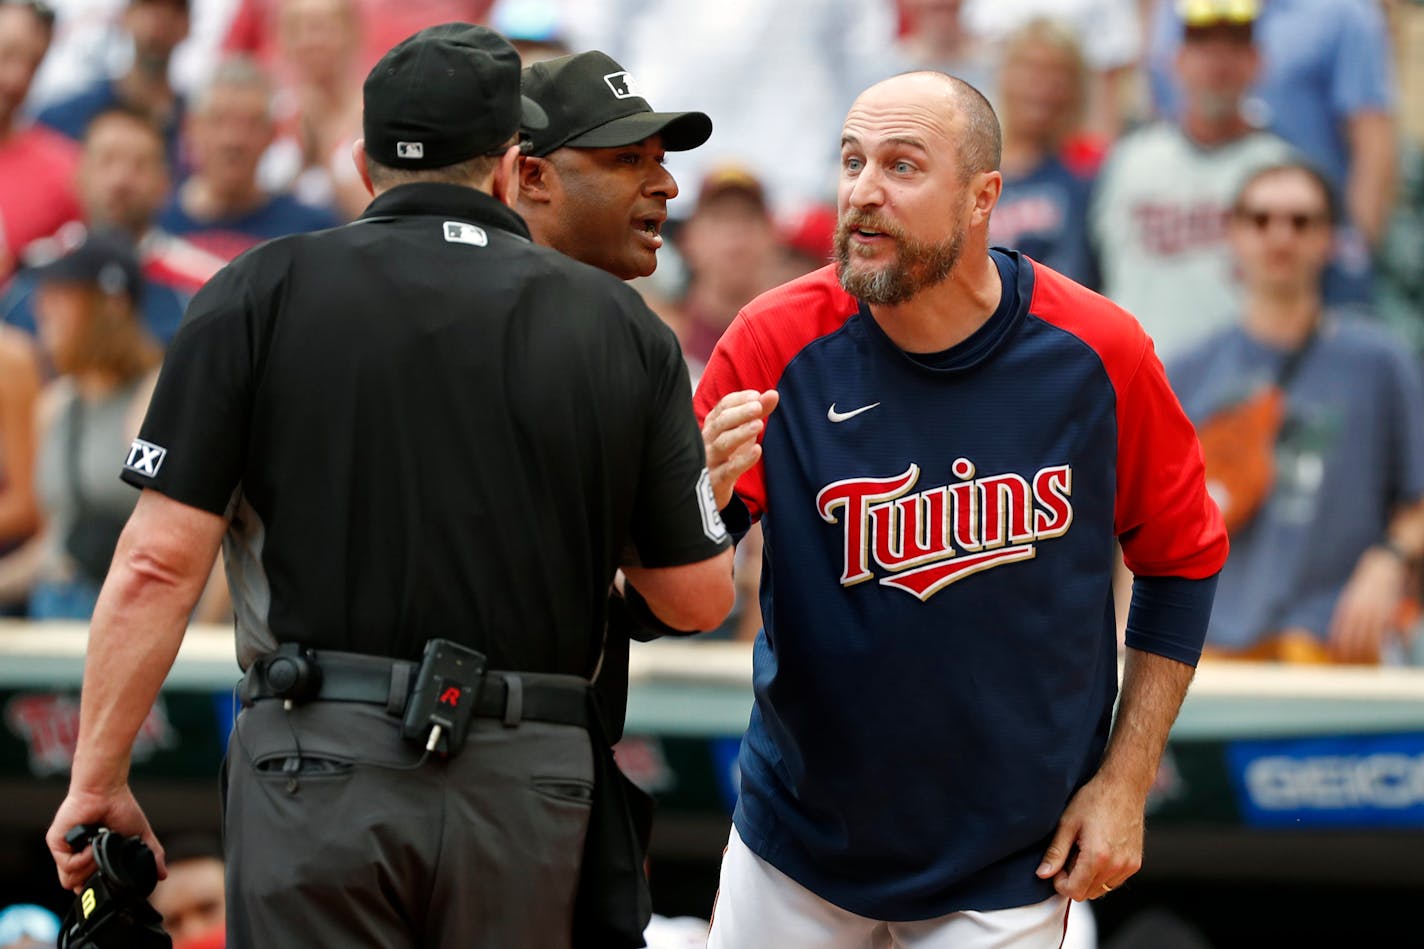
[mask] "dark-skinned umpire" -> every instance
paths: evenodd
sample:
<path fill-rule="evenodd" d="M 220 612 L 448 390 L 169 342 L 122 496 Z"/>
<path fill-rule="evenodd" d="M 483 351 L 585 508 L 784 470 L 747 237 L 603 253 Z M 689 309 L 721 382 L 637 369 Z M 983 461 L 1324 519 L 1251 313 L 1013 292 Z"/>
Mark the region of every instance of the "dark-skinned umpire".
<path fill-rule="evenodd" d="M 365 80 L 364 142 L 354 156 L 375 197 L 358 222 L 332 230 L 269 241 L 235 260 L 201 289 L 171 345 L 142 431 L 123 462 L 122 478 L 143 490 L 93 614 L 71 786 L 47 837 L 64 886 L 76 889 L 93 869 L 91 852 L 70 853 L 63 834 L 90 821 L 159 845 L 127 784 L 131 746 L 180 647 L 188 620 L 221 543 L 234 604 L 242 703 L 224 769 L 229 947 L 480 947 L 639 946 L 650 908 L 627 784 L 611 758 L 587 679 L 598 663 L 609 589 L 630 540 L 641 560 L 623 571 L 656 617 L 677 629 L 713 628 L 734 601 L 730 545 L 712 498 L 683 359 L 673 334 L 615 277 L 533 244 L 513 205 L 522 125 L 536 129 L 546 117 L 520 94 L 520 58 L 504 39 L 481 26 L 446 24 L 421 31 L 389 51 Z"/>

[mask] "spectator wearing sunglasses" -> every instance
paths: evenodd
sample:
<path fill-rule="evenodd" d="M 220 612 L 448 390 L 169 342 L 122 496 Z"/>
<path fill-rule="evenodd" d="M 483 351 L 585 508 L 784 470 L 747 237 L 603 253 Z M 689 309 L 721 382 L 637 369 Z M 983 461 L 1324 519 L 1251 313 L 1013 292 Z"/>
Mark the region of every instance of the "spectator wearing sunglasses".
<path fill-rule="evenodd" d="M 1339 213 L 1326 173 L 1307 163 L 1289 161 L 1254 172 L 1240 189 L 1228 220 L 1228 243 L 1242 274 L 1244 301 L 1232 324 L 1166 366 L 1173 386 L 1197 427 L 1273 385 L 1279 391 L 1282 408 L 1269 450 L 1273 469 L 1269 490 L 1253 516 L 1232 533 L 1230 555 L 1222 574 L 1207 639 L 1208 650 L 1222 656 L 1279 661 L 1378 663 L 1402 656 L 1401 630 L 1414 605 L 1408 591 L 1418 588 L 1417 569 L 1424 543 L 1424 380 L 1406 344 L 1377 322 L 1324 303 L 1323 282 Z"/>

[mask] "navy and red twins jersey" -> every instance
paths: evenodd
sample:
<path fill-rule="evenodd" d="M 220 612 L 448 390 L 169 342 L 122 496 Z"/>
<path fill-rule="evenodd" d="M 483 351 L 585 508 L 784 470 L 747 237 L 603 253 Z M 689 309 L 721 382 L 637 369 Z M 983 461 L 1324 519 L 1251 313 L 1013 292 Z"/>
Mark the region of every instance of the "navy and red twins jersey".
<path fill-rule="evenodd" d="M 1037 903 L 1054 892 L 1033 874 L 1070 795 L 1092 775 L 1104 749 L 1117 686 L 1116 637 L 1111 582 L 1115 536 L 1136 575 L 1213 578 L 1226 558 L 1226 539 L 1218 510 L 1206 495 L 1198 443 L 1139 324 L 1116 305 L 1018 254 L 994 251 L 1006 290 L 999 311 L 968 340 L 941 355 L 912 357 L 896 347 L 828 267 L 765 294 L 744 308 L 715 349 L 694 399 L 699 419 L 732 390 L 778 388 L 782 400 L 763 431 L 764 458 L 738 482 L 737 497 L 763 526 L 762 631 L 754 645 L 754 707 L 740 753 L 741 787 L 734 823 L 750 849 L 825 899 L 871 919 L 903 920 Z M 1134 644 L 1194 664 L 1200 649 L 1173 649 L 1146 638 Z"/>

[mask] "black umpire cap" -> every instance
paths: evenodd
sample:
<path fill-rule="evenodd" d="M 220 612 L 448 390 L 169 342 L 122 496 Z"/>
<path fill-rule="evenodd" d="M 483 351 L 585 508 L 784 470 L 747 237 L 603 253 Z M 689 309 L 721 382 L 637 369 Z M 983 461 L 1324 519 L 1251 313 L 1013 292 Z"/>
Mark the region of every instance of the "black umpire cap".
<path fill-rule="evenodd" d="M 705 143 L 712 133 L 712 120 L 703 112 L 655 112 L 640 94 L 635 80 L 623 67 L 602 51 L 593 50 L 536 62 L 523 70 L 523 93 L 539 105 L 548 116 L 547 127 L 532 131 L 532 155 L 543 157 L 561 147 L 596 148 L 630 145 L 660 133 L 667 151 L 689 150 Z"/>
<path fill-rule="evenodd" d="M 538 104 L 520 95 L 520 56 L 504 37 L 485 27 L 457 21 L 424 28 L 393 47 L 373 67 L 363 85 L 365 151 L 374 161 L 391 168 L 424 169 L 447 166 L 496 151 L 519 131 L 543 128 L 548 120 Z"/>

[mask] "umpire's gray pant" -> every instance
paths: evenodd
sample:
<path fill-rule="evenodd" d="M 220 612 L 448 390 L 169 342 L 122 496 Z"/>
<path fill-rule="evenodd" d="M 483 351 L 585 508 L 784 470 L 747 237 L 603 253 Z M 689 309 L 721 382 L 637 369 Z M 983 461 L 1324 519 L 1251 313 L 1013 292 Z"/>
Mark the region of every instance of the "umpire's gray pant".
<path fill-rule="evenodd" d="M 463 752 L 448 760 L 435 755 L 417 767 L 421 751 L 400 738 L 400 722 L 376 705 L 320 701 L 285 711 L 281 700 L 260 700 L 239 715 L 228 752 L 224 824 L 227 871 L 228 949 L 423 947 L 446 949 L 556 949 L 570 945 L 572 911 L 594 783 L 589 733 L 577 726 L 525 721 L 511 727 L 495 719 L 474 718 Z"/>

